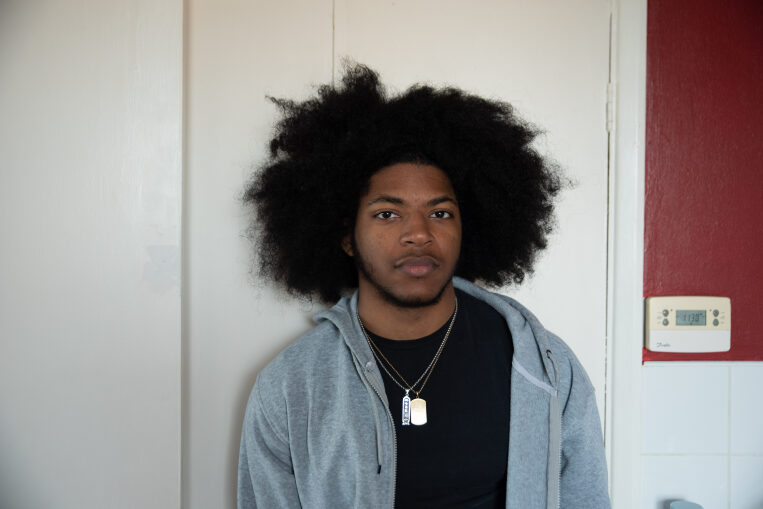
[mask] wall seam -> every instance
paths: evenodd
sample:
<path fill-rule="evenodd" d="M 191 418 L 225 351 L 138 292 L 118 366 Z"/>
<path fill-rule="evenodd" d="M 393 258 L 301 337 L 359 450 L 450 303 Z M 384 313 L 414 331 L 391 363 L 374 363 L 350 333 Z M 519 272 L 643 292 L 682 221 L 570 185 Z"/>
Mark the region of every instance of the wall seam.
<path fill-rule="evenodd" d="M 332 88 L 335 84 L 335 66 L 336 56 L 335 49 L 336 39 L 335 35 L 336 19 L 336 0 L 332 0 L 331 25 L 331 76 Z"/>
<path fill-rule="evenodd" d="M 190 349 L 189 344 L 190 324 L 189 282 L 190 276 L 188 255 L 190 250 L 189 243 L 190 235 L 188 197 L 189 193 L 188 164 L 189 77 L 190 67 L 190 36 L 191 8 L 189 0 L 182 0 L 181 5 L 181 115 L 181 172 L 180 193 L 181 197 L 180 238 L 180 394 L 179 414 L 180 444 L 180 455 L 179 509 L 190 507 L 190 384 Z"/>
<path fill-rule="evenodd" d="M 614 9 L 610 2 L 609 31 L 609 52 L 607 94 L 605 122 L 605 129 L 607 133 L 607 164 L 606 233 L 605 276 L 605 331 L 604 346 L 605 350 L 604 363 L 604 384 L 603 433 L 608 464 L 611 464 L 611 412 L 610 395 L 612 379 L 611 366 L 611 354 L 610 342 L 612 335 L 612 295 L 611 286 L 613 282 L 611 271 L 612 271 L 613 237 L 611 230 L 612 226 L 611 214 L 612 210 L 613 180 L 613 152 L 612 148 L 614 121 L 610 130 L 609 116 L 614 107 L 614 102 L 609 92 L 612 88 L 613 76 L 613 45 L 614 29 L 613 25 Z"/>

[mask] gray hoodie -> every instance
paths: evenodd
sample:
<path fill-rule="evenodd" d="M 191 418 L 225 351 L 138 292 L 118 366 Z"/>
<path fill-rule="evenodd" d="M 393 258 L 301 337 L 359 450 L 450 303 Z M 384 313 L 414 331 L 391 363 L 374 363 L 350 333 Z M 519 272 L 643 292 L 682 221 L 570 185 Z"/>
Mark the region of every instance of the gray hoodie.
<path fill-rule="evenodd" d="M 357 291 L 351 299 L 343 298 L 330 309 L 315 315 L 318 325 L 278 355 L 260 372 L 250 395 L 243 424 L 238 473 L 238 508 L 393 508 L 396 483 L 396 436 L 381 375 L 356 319 Z M 510 418 L 506 508 L 516 509 L 597 509 L 610 507 L 603 443 L 593 388 L 579 361 L 561 339 L 544 329 L 537 319 L 515 300 L 485 290 L 455 277 L 454 286 L 488 303 L 505 317 L 514 343 L 511 378 Z"/>

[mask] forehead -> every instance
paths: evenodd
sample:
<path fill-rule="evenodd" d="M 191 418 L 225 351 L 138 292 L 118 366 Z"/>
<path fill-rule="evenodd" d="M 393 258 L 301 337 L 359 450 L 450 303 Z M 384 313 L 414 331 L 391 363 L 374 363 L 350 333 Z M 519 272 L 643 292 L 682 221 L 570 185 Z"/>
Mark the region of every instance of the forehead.
<path fill-rule="evenodd" d="M 366 197 L 373 199 L 376 195 L 385 194 L 412 199 L 419 197 L 423 199 L 430 199 L 433 195 L 440 196 L 447 196 L 455 200 L 455 194 L 449 178 L 442 170 L 432 165 L 415 163 L 398 163 L 379 169 L 370 179 Z"/>

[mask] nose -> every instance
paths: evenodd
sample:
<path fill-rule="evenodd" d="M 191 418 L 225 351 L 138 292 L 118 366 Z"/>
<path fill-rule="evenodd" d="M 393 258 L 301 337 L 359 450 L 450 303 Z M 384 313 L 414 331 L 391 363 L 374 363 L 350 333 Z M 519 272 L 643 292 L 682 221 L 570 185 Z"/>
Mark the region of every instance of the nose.
<path fill-rule="evenodd" d="M 408 245 L 425 245 L 433 241 L 433 239 L 429 223 L 426 216 L 422 214 L 411 214 L 404 223 L 404 229 L 401 236 L 401 243 Z"/>

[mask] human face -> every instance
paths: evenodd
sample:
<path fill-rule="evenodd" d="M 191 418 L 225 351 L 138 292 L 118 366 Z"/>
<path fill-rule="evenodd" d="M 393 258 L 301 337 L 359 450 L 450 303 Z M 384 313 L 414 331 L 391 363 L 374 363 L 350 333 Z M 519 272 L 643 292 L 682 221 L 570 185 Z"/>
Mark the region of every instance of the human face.
<path fill-rule="evenodd" d="M 353 236 L 344 239 L 343 248 L 349 255 L 354 256 L 359 278 L 360 299 L 380 299 L 399 307 L 422 307 L 436 304 L 446 289 L 450 287 L 459 256 L 461 244 L 461 223 L 459 207 L 450 181 L 443 171 L 434 166 L 414 163 L 399 163 L 381 169 L 371 177 L 367 193 L 360 198 Z"/>

